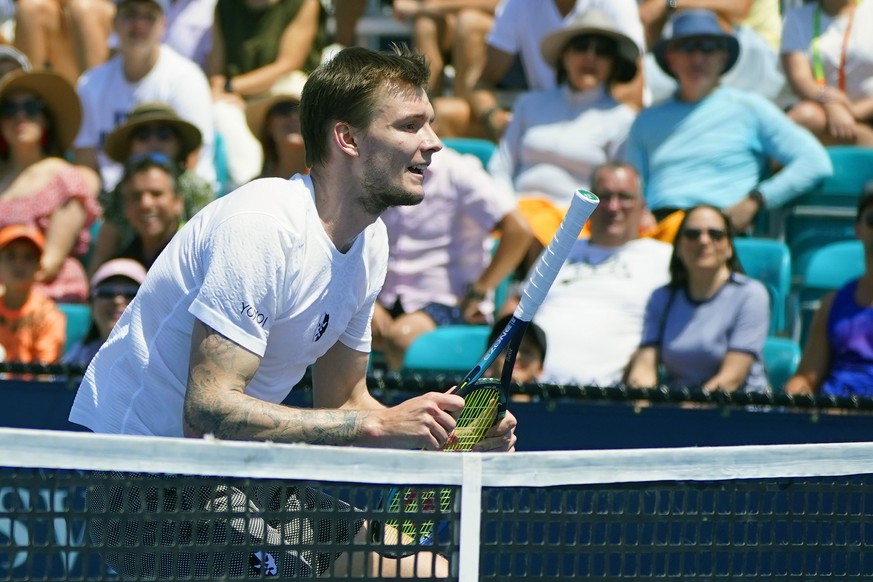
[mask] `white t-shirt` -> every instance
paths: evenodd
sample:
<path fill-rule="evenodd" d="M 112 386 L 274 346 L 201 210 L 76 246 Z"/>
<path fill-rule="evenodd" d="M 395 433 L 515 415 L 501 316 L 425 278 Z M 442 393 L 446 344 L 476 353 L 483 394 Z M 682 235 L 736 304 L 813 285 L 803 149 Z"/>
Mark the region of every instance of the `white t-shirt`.
<path fill-rule="evenodd" d="M 873 2 L 863 1 L 858 4 L 850 32 L 845 66 L 846 86 L 846 93 L 849 98 L 855 100 L 873 95 L 873 13 Z M 781 48 L 781 54 L 798 52 L 806 54 L 812 64 L 812 46 L 815 33 L 814 20 L 818 3 L 806 3 L 787 12 L 784 19 Z M 838 78 L 843 42 L 849 19 L 846 15 L 835 19 L 822 10 L 820 23 L 821 27 L 821 35 L 819 39 L 819 50 L 827 86 L 839 87 Z"/>
<path fill-rule="evenodd" d="M 214 163 L 214 131 L 211 94 L 206 76 L 197 64 L 182 56 L 166 45 L 162 45 L 156 64 L 144 78 L 134 83 L 128 82 L 123 72 L 121 55 L 116 55 L 105 63 L 86 71 L 79 79 L 77 89 L 83 108 L 82 125 L 74 144 L 75 148 L 98 148 L 98 161 L 105 189 L 110 190 L 119 182 L 123 170 L 122 166 L 108 158 L 102 150 L 107 135 L 126 120 L 130 112 L 139 104 L 149 102 L 160 102 L 170 105 L 180 117 L 196 126 L 202 134 L 203 143 L 200 150 L 196 172 L 211 184 L 216 182 Z"/>
<path fill-rule="evenodd" d="M 647 301 L 654 290 L 668 282 L 671 245 L 651 239 L 636 239 L 619 248 L 598 247 L 583 239 L 578 241 L 533 320 L 546 332 L 548 347 L 541 380 L 545 382 L 608 386 L 618 382 L 626 365 L 641 339 Z"/>
<path fill-rule="evenodd" d="M 638 6 L 635 0 L 577 0 L 576 5 L 566 17 L 562 17 L 553 0 L 503 0 L 496 9 L 494 22 L 487 38 L 488 44 L 504 52 L 520 56 L 528 84 L 528 89 L 546 89 L 556 86 L 556 71 L 546 63 L 541 54 L 540 43 L 547 34 L 572 22 L 577 14 L 593 8 L 600 9 L 612 18 L 617 28 L 637 43 L 641 51 L 645 50 L 644 34 Z"/>
<path fill-rule="evenodd" d="M 182 228 L 154 263 L 137 295 L 89 366 L 73 405 L 69 419 L 96 432 L 169 436 L 183 436 L 182 410 L 187 381 L 191 337 L 195 318 L 262 358 L 259 368 L 246 389 L 246 394 L 269 402 L 280 403 L 312 364 L 338 341 L 355 350 L 369 352 L 371 339 L 370 321 L 374 303 L 385 277 L 388 251 L 384 224 L 378 220 L 362 232 L 347 253 L 340 253 L 325 233 L 314 203 L 311 179 L 297 176 L 290 181 L 276 178 L 256 180 L 207 206 Z"/>

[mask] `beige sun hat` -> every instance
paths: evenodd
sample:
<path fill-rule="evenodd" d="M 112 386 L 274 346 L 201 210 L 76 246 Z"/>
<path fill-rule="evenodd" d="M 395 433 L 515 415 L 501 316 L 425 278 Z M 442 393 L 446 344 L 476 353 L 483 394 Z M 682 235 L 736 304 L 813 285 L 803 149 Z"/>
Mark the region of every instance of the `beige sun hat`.
<path fill-rule="evenodd" d="M 141 103 L 133 109 L 124 123 L 116 127 L 106 138 L 103 148 L 107 156 L 116 162 L 125 163 L 129 155 L 131 136 L 136 129 L 144 125 L 154 123 L 161 123 L 170 126 L 179 137 L 181 149 L 180 156 L 183 160 L 193 151 L 200 147 L 202 140 L 202 134 L 196 126 L 178 116 L 175 110 L 168 104 L 157 102 Z"/>
<path fill-rule="evenodd" d="M 56 133 L 60 147 L 65 150 L 71 146 L 78 133 L 82 118 L 82 107 L 77 93 L 72 85 L 61 76 L 49 71 L 21 71 L 10 72 L 0 82 L 0 103 L 11 93 L 21 91 L 33 93 L 44 103 L 51 116 L 51 121 Z"/>
<path fill-rule="evenodd" d="M 615 80 L 619 82 L 628 82 L 636 75 L 640 50 L 636 43 L 628 36 L 617 28 L 613 20 L 603 11 L 596 9 L 591 9 L 577 14 L 575 18 L 565 26 L 556 30 L 545 36 L 541 42 L 541 53 L 545 61 L 554 68 L 558 67 L 559 61 L 566 45 L 574 37 L 586 34 L 596 34 L 616 40 L 618 53 L 615 63 Z"/>
<path fill-rule="evenodd" d="M 248 103 L 246 109 L 246 115 L 247 123 L 253 135 L 260 137 L 267 114 L 273 106 L 280 102 L 289 101 L 300 103 L 303 87 L 308 77 L 301 71 L 293 71 L 275 83 L 267 94 Z"/>

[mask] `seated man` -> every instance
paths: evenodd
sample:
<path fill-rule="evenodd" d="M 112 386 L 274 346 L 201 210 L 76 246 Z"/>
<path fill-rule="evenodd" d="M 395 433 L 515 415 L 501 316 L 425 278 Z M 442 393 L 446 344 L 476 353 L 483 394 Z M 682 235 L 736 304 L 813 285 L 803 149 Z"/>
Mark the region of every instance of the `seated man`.
<path fill-rule="evenodd" d="M 374 341 L 385 354 L 387 367 L 393 371 L 401 368 L 406 350 L 419 335 L 442 325 L 469 323 L 485 323 L 494 306 L 485 299 L 522 261 L 533 239 L 532 232 L 517 208 L 511 193 L 500 188 L 475 157 L 446 149 L 435 154 L 424 175 L 424 186 L 427 193 L 421 205 L 390 208 L 382 216 L 388 231 L 390 253 L 387 277 L 375 307 L 373 319 Z M 485 243 L 494 228 L 501 233 L 499 245 L 490 259 Z"/>
<path fill-rule="evenodd" d="M 123 212 L 135 232 L 134 240 L 114 258 L 132 258 L 149 268 L 180 227 L 184 210 L 184 201 L 182 195 L 177 191 L 174 167 L 168 158 L 158 153 L 150 152 L 132 157 L 125 167 L 125 172 L 120 188 Z"/>
<path fill-rule="evenodd" d="M 589 219 L 590 239 L 579 239 L 534 318 L 550 340 L 550 347 L 545 359 L 542 381 L 553 383 L 572 383 L 582 385 L 614 385 L 620 381 L 625 366 L 641 339 L 646 304 L 652 291 L 668 281 L 671 246 L 659 241 L 639 237 L 640 222 L 645 211 L 639 178 L 633 167 L 623 163 L 610 163 L 594 169 L 592 190 L 602 201 Z"/>
<path fill-rule="evenodd" d="M 682 10 L 673 19 L 673 37 L 658 43 L 653 49 L 659 66 L 678 81 L 679 89 L 672 97 L 639 113 L 631 128 L 626 147 L 626 159 L 639 170 L 644 184 L 646 201 L 659 223 L 657 238 L 671 243 L 683 214 L 677 211 L 706 203 L 724 210 L 737 230 L 742 231 L 750 227 L 756 214 L 765 207 L 775 208 L 810 189 L 833 171 L 827 153 L 811 134 L 794 123 L 772 103 L 760 95 L 721 85 L 721 76 L 737 62 L 740 48 L 735 37 L 723 31 L 714 13 L 706 10 Z M 768 176 L 772 162 L 777 162 L 781 169 Z"/>

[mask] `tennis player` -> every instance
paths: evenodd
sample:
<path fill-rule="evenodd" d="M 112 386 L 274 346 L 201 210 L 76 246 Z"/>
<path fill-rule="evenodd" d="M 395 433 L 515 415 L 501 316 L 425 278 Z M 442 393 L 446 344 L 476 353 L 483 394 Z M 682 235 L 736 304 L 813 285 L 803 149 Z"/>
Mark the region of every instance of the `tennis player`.
<path fill-rule="evenodd" d="M 300 115 L 310 175 L 256 180 L 205 207 L 182 228 L 154 263 L 138 293 L 87 370 L 69 418 L 97 433 L 200 437 L 209 434 L 228 439 L 439 450 L 446 442 L 464 400 L 450 393 L 427 393 L 387 409 L 371 396 L 365 384 L 371 339 L 370 318 L 386 272 L 388 253 L 386 231 L 378 216 L 389 207 L 418 204 L 424 197 L 423 176 L 433 154 L 443 147 L 431 126 L 434 113 L 425 91 L 429 73 L 425 59 L 402 48 L 389 55 L 355 47 L 343 50 L 311 75 L 302 92 Z M 304 576 L 323 572 L 332 559 L 286 546 L 267 556 L 250 557 L 247 562 L 256 575 Z M 514 451 L 516 419 L 509 413 L 478 447 L 484 451 Z M 315 409 L 301 409 L 280 405 L 311 364 Z M 448 572 L 444 560 L 417 560 L 412 556 L 397 559 L 398 575 L 443 575 Z M 219 495 L 222 502 L 243 508 L 258 501 L 241 494 Z M 298 503 L 304 507 L 324 502 L 301 490 Z M 368 527 L 351 524 L 348 537 L 362 540 Z M 372 567 L 388 575 L 387 560 L 370 560 Z M 267 527 L 267 542 L 282 543 L 281 534 Z M 434 566 L 434 572 L 414 572 L 413 563 Z M 123 572 L 148 578 L 162 572 Z M 320 538 L 320 531 L 310 531 L 304 539 Z M 312 526 L 294 523 L 281 531 Z M 112 494 L 100 502 L 112 509 Z M 126 537 L 123 529 L 106 535 Z"/>

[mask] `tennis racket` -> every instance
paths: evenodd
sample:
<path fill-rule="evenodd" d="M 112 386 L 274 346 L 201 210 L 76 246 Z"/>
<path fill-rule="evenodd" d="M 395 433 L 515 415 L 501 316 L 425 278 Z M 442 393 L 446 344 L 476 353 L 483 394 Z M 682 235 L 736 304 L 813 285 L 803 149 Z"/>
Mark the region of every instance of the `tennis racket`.
<path fill-rule="evenodd" d="M 576 241 L 583 226 L 599 203 L 599 199 L 590 192 L 580 189 L 575 193 L 570 206 L 555 236 L 540 256 L 523 288 L 520 302 L 511 319 L 477 364 L 464 378 L 455 393 L 465 398 L 465 405 L 456 421 L 456 426 L 443 450 L 450 451 L 469 451 L 482 440 L 489 429 L 504 416 L 506 408 L 506 398 L 518 349 L 528 324 L 543 301 Z M 436 532 L 449 522 L 438 519 L 441 513 L 448 514 L 454 502 L 452 488 L 402 487 L 389 490 L 387 510 L 389 514 L 408 514 L 401 518 L 385 522 L 397 531 L 401 545 L 432 545 Z M 500 379 L 481 377 L 504 349 L 506 356 Z"/>

